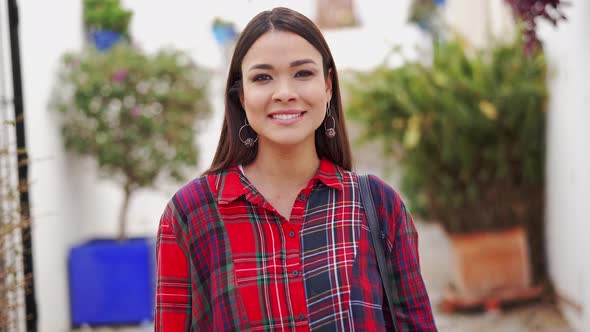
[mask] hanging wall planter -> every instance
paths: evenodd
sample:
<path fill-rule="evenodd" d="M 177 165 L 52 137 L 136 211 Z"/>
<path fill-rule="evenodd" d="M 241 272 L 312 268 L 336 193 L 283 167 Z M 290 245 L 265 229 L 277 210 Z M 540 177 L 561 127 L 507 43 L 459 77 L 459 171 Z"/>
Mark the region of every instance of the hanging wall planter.
<path fill-rule="evenodd" d="M 222 26 L 214 26 L 213 31 L 216 41 L 221 44 L 225 44 L 226 42 L 234 39 L 237 35 L 235 31 L 232 26 L 226 26 L 220 25 Z"/>
<path fill-rule="evenodd" d="M 96 47 L 100 51 L 106 51 L 110 49 L 122 39 L 129 39 L 129 27 L 131 19 L 133 15 L 132 11 L 123 8 L 120 0 L 83 0 L 83 19 L 85 31 L 89 32 L 88 36 L 90 40 Z"/>
<path fill-rule="evenodd" d="M 212 28 L 213 33 L 216 40 L 220 45 L 224 45 L 236 39 L 238 34 L 233 23 L 223 20 L 219 18 L 216 18 L 213 23 Z"/>
<path fill-rule="evenodd" d="M 107 51 L 111 49 L 117 43 L 122 40 L 122 34 L 108 30 L 96 30 L 91 33 L 93 43 L 99 51 Z"/>

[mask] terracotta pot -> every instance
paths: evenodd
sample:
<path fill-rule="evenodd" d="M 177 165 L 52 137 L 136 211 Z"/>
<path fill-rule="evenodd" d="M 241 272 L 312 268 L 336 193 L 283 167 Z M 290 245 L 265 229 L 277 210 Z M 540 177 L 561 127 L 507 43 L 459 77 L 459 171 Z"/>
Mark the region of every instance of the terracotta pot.
<path fill-rule="evenodd" d="M 453 291 L 457 296 L 467 300 L 488 297 L 500 293 L 520 291 L 531 287 L 531 276 L 529 252 L 525 232 L 521 227 L 505 231 L 480 233 L 463 235 L 450 235 L 455 261 L 455 268 L 453 278 Z"/>

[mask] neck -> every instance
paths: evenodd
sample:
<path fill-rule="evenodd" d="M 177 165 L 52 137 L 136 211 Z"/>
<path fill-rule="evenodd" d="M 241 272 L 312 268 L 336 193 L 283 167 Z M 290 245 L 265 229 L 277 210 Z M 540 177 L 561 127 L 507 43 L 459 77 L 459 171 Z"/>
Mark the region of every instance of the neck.
<path fill-rule="evenodd" d="M 315 147 L 315 143 L 311 144 L 302 144 L 287 148 L 283 146 L 274 146 L 271 144 L 263 144 L 266 142 L 259 142 L 259 147 L 256 159 L 250 164 L 245 167 L 245 172 L 254 178 L 279 185 L 283 183 L 288 186 L 299 185 L 305 186 L 310 179 L 314 176 L 317 171 L 320 162 Z"/>

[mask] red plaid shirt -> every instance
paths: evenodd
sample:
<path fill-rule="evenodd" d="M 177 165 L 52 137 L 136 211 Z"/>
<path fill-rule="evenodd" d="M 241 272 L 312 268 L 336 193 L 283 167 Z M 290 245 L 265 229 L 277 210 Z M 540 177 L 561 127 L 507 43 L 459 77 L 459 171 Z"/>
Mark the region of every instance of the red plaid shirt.
<path fill-rule="evenodd" d="M 294 204 L 290 221 L 285 220 L 256 190 L 236 167 L 220 173 L 196 179 L 179 190 L 168 204 L 160 222 L 157 251 L 157 288 L 155 322 L 155 331 L 381 331 L 392 330 L 389 310 L 378 270 L 370 233 L 363 209 L 356 175 L 322 159 L 318 172 L 300 193 Z M 420 272 L 416 229 L 397 192 L 373 175 L 370 180 L 383 235 L 384 246 L 393 268 L 398 297 L 395 301 L 396 320 L 402 331 L 436 331 L 429 300 Z"/>

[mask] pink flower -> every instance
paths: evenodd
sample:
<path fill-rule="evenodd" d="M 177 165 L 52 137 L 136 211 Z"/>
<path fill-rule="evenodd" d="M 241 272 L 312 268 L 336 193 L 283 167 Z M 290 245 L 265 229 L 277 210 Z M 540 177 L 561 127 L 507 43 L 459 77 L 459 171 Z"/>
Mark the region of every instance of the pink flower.
<path fill-rule="evenodd" d="M 136 106 L 134 106 L 130 111 L 132 118 L 137 118 L 141 115 L 141 111 L 140 107 Z"/>
<path fill-rule="evenodd" d="M 112 74 L 112 80 L 119 82 L 124 80 L 127 76 L 128 74 L 127 70 L 119 70 Z"/>

